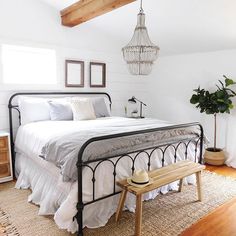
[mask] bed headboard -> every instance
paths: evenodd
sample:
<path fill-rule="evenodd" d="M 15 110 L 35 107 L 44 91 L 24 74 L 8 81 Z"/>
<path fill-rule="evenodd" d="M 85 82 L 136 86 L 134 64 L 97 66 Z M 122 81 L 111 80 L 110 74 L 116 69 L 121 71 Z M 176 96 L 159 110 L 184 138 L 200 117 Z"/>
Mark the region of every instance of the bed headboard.
<path fill-rule="evenodd" d="M 9 113 L 9 121 L 10 133 L 11 149 L 13 160 L 13 165 L 14 163 L 14 128 L 13 121 L 14 123 L 13 115 L 13 111 L 16 111 L 18 114 L 18 121 L 20 126 L 20 120 L 21 116 L 17 101 L 16 102 L 17 97 L 21 96 L 42 97 L 54 97 L 73 96 L 78 96 L 76 95 L 82 96 L 86 96 L 90 97 L 95 96 L 101 96 L 106 97 L 109 99 L 110 103 L 110 109 L 111 107 L 112 101 L 110 96 L 108 93 L 102 92 L 24 92 L 20 93 L 16 93 L 12 95 L 9 99 L 8 105 Z"/>

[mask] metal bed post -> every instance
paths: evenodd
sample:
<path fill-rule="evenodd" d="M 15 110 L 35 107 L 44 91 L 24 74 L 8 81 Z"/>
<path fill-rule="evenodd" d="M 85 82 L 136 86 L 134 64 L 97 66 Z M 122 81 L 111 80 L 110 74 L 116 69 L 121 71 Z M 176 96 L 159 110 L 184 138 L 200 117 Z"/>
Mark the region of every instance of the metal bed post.
<path fill-rule="evenodd" d="M 199 163 L 202 164 L 203 162 L 203 147 L 204 135 L 204 131 L 202 126 L 200 123 L 198 124 L 200 128 L 200 148 L 199 159 Z"/>
<path fill-rule="evenodd" d="M 80 152 L 78 158 L 77 166 L 78 170 L 78 197 L 77 210 L 78 212 L 76 216 L 77 221 L 78 225 L 78 231 L 77 235 L 79 236 L 83 236 L 83 211 L 84 207 L 83 200 L 83 191 L 82 176 L 83 166 L 82 157 L 82 153 Z"/>

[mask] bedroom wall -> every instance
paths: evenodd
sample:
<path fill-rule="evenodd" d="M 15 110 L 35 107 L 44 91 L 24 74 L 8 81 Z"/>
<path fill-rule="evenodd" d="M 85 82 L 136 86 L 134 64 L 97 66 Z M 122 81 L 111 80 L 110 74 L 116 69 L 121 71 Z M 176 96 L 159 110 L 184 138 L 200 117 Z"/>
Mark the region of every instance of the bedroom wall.
<path fill-rule="evenodd" d="M 181 55 L 161 57 L 157 63 L 157 65 L 154 69 L 150 83 L 149 89 L 151 90 L 152 104 L 151 115 L 158 118 L 175 122 L 185 122 L 200 121 L 203 125 L 206 133 L 212 144 L 213 117 L 202 114 L 189 102 L 193 89 L 201 85 L 202 88 L 213 88 L 219 79 L 223 79 L 222 75 L 224 75 L 236 79 L 236 68 L 235 64 L 236 58 L 236 50 L 224 50 L 226 51 L 221 51 L 205 53 L 200 53 Z M 233 121 L 235 124 L 236 114 L 235 110 L 230 116 L 226 115 L 219 115 L 218 120 L 218 142 L 220 147 L 226 147 L 227 139 L 229 140 L 235 137 L 236 133 L 236 126 L 231 126 Z"/>
<path fill-rule="evenodd" d="M 14 92 L 34 90 L 79 91 L 105 91 L 111 94 L 113 102 L 112 111 L 114 115 L 124 115 L 124 107 L 127 103 L 128 98 L 134 95 L 145 101 L 147 97 L 147 78 L 141 78 L 129 75 L 121 54 L 120 49 L 116 47 L 116 39 L 111 36 L 105 29 L 99 29 L 95 28 L 89 23 L 82 24 L 81 26 L 73 28 L 61 27 L 59 12 L 53 8 L 37 0 L 0 0 L 0 44 L 5 43 L 37 47 L 50 48 L 55 48 L 57 55 L 57 69 L 58 85 L 52 87 L 36 86 L 6 86 L 1 83 L 2 79 L 2 71 L 0 63 L 0 130 L 4 130 L 8 129 L 8 115 L 7 104 L 9 96 Z M 85 88 L 69 89 L 64 87 L 64 63 L 65 59 L 77 59 L 85 61 Z M 89 74 L 88 67 L 89 61 L 101 61 L 107 63 L 107 87 L 104 89 L 90 89 L 88 85 Z"/>

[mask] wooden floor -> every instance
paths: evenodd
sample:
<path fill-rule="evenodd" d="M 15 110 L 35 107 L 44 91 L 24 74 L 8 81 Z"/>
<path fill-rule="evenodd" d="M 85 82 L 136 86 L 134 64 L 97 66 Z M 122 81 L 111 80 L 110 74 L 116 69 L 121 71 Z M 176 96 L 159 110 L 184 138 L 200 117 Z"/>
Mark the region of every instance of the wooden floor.
<path fill-rule="evenodd" d="M 206 165 L 206 169 L 209 171 L 215 172 L 215 173 L 226 176 L 230 176 L 236 178 L 236 169 L 226 166 L 216 166 Z"/>
<path fill-rule="evenodd" d="M 227 203 L 221 206 L 211 213 L 203 218 L 195 224 L 186 230 L 180 235 L 183 236 L 236 236 L 236 198 L 233 199 Z M 234 177 L 236 178 L 236 169 L 231 168 L 226 166 L 216 167 L 218 166 L 212 166 L 208 165 L 206 169 L 222 175 Z"/>

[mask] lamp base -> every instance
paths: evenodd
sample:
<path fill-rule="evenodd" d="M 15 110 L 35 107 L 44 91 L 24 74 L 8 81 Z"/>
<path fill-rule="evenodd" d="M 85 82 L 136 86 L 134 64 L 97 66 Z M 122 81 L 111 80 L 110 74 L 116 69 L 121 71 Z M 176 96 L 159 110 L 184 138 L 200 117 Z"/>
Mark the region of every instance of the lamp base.
<path fill-rule="evenodd" d="M 139 119 L 144 119 L 146 117 L 140 116 L 136 117 L 132 117 L 132 118 Z"/>
<path fill-rule="evenodd" d="M 129 116 L 126 118 L 139 119 L 144 119 L 146 117 L 139 117 L 141 116 L 135 117 Z"/>

